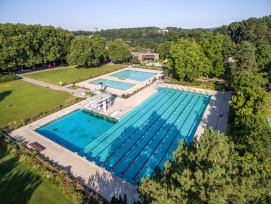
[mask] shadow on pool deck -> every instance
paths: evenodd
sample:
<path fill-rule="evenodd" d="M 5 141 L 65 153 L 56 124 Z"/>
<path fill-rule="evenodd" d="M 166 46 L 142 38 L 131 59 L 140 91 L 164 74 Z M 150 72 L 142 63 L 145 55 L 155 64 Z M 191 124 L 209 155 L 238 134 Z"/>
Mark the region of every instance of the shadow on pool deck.
<path fill-rule="evenodd" d="M 217 130 L 223 133 L 226 133 L 227 124 L 229 112 L 229 108 L 230 108 L 228 101 L 229 101 L 231 97 L 231 93 L 230 92 L 226 92 L 225 94 L 218 93 L 214 95 L 214 97 L 210 100 L 209 104 L 209 108 L 206 113 L 202 118 L 202 126 L 205 130 L 211 127 L 215 130 Z"/>

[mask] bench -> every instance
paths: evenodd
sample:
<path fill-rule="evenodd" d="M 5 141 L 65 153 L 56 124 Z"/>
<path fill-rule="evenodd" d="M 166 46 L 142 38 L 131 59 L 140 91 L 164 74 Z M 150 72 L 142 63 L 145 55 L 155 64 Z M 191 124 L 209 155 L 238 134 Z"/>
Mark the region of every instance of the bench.
<path fill-rule="evenodd" d="M 37 142 L 33 142 L 29 144 L 33 149 L 39 152 L 40 152 L 46 149 L 46 148 Z"/>

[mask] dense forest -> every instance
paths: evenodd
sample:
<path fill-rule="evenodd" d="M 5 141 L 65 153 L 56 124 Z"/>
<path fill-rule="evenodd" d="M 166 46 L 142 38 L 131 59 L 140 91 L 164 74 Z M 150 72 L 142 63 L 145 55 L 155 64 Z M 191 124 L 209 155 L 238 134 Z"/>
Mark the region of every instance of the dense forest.
<path fill-rule="evenodd" d="M 130 28 L 112 29 L 102 30 L 98 32 L 92 33 L 94 32 L 82 31 L 73 31 L 73 34 L 77 36 L 78 35 L 83 35 L 87 36 L 95 34 L 99 34 L 103 37 L 108 41 L 110 42 L 115 40 L 119 38 L 123 39 L 131 47 L 136 51 L 146 51 L 146 48 L 150 48 L 153 49 L 157 48 L 160 43 L 164 42 L 166 38 L 164 34 L 159 32 L 160 28 L 156 27 L 142 27 L 138 28 Z"/>
<path fill-rule="evenodd" d="M 139 51 L 149 47 L 159 52 L 162 60 L 167 59 L 167 66 L 170 78 L 191 83 L 201 76 L 222 78 L 228 82 L 227 89 L 232 92 L 230 119 L 226 136 L 208 129 L 199 141 L 194 141 L 189 145 L 181 142 L 174 154 L 174 159 L 165 163 L 164 169 L 157 169 L 151 178 L 144 179 L 139 188 L 140 195 L 143 203 L 236 203 L 271 203 L 271 131 L 265 117 L 270 117 L 271 57 L 271 16 L 266 16 L 261 18 L 251 18 L 212 30 L 204 29 L 196 29 L 186 30 L 174 28 L 170 28 L 168 33 L 159 33 L 156 27 L 140 28 L 131 28 L 103 30 L 94 34 L 89 32 L 79 31 L 74 34 L 66 30 L 49 26 L 13 24 L 0 24 L 0 66 L 2 70 L 15 68 L 19 66 L 28 67 L 33 67 L 49 63 L 66 62 L 71 65 L 87 67 L 97 66 L 109 60 L 120 63 L 130 61 L 131 51 Z"/>

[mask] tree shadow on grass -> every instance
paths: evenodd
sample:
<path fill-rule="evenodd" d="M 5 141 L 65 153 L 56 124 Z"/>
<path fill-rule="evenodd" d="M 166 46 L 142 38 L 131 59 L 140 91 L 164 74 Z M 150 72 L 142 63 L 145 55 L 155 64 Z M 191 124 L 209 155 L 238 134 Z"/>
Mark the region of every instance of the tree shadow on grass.
<path fill-rule="evenodd" d="M 7 90 L 9 91 L 4 91 L 0 93 L 0 102 L 3 100 L 12 93 L 13 90 Z"/>
<path fill-rule="evenodd" d="M 1 144 L 0 149 L 1 149 L 0 154 L 0 158 L 3 158 L 4 158 L 1 162 L 0 160 L 0 203 L 28 203 L 33 193 L 37 187 L 41 184 L 42 180 L 38 175 L 32 172 L 26 168 L 23 164 L 19 162 L 19 158 L 14 156 L 10 157 L 6 160 L 5 159 L 4 157 L 9 154 L 5 147 L 4 148 Z"/>

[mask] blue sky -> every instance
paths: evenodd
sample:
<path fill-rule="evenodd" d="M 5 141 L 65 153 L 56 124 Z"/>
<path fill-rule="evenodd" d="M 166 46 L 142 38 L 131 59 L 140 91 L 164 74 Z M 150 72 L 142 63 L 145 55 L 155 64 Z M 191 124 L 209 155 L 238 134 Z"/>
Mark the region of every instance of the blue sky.
<path fill-rule="evenodd" d="M 151 26 L 164 27 L 171 26 L 185 28 L 210 28 L 230 24 L 231 22 L 244 20 L 250 17 L 261 17 L 271 14 L 271 0 L 133 0 L 135 1 L 127 0 L 0 0 L 0 23 L 18 23 L 31 24 L 52 25 L 56 27 L 61 27 L 70 30 L 90 30 L 94 27 L 101 29 L 129 27 L 142 27 Z"/>

